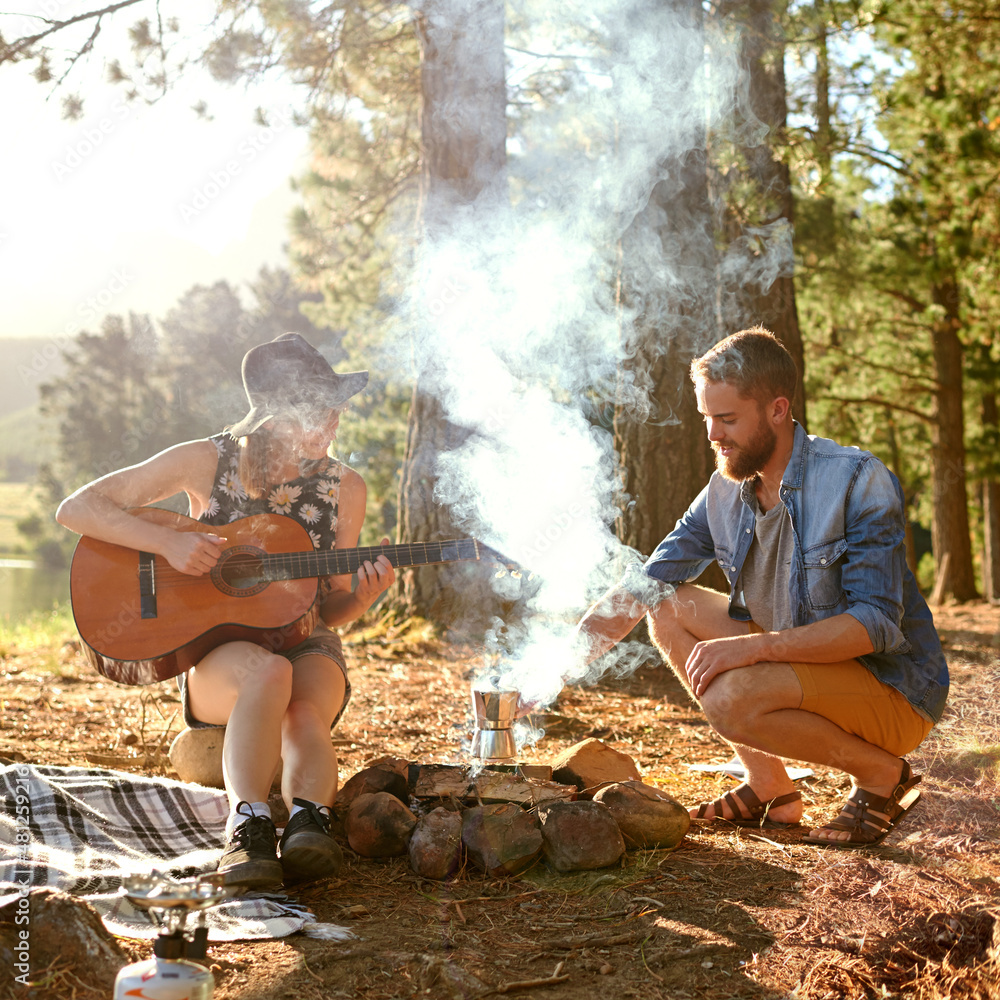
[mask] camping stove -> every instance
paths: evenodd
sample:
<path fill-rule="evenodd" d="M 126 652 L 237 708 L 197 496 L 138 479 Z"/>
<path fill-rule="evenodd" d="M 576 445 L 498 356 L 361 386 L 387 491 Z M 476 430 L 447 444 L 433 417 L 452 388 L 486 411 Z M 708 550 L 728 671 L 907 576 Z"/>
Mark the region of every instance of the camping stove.
<path fill-rule="evenodd" d="M 214 875 L 178 881 L 155 872 L 148 876 L 137 876 L 123 880 L 122 893 L 137 906 L 157 913 L 162 925 L 153 946 L 154 958 L 122 968 L 115 980 L 114 1000 L 141 997 L 145 1000 L 210 1000 L 214 990 L 214 977 L 205 967 L 193 960 L 206 958 L 208 929 L 205 925 L 203 911 L 232 894 L 223 884 L 222 876 Z M 187 927 L 187 918 L 196 912 L 197 916 L 194 928 Z"/>
<path fill-rule="evenodd" d="M 476 722 L 476 728 L 473 735 L 471 750 L 472 755 L 482 760 L 510 760 L 516 756 L 516 744 L 511 727 L 516 719 L 520 692 L 510 690 L 500 690 L 473 686 L 472 691 L 472 704 Z"/>

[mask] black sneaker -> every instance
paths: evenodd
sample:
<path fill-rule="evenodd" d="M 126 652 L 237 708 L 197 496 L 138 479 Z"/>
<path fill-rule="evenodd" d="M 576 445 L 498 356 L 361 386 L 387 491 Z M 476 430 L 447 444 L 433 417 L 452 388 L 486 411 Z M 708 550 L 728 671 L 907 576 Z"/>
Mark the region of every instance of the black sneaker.
<path fill-rule="evenodd" d="M 217 870 L 224 878 L 226 886 L 235 886 L 247 888 L 260 888 L 277 884 L 282 881 L 282 868 L 276 857 L 276 828 L 269 816 L 257 816 L 252 814 L 239 825 L 228 839 Z M 242 802 L 237 805 L 237 811 L 242 811 L 243 806 L 251 809 L 248 803 Z"/>
<path fill-rule="evenodd" d="M 338 872 L 343 861 L 342 852 L 330 833 L 330 818 L 313 803 L 307 800 L 293 798 L 293 805 L 302 806 L 301 810 L 289 819 L 279 842 L 281 865 L 287 880 L 298 880 L 333 876 Z"/>

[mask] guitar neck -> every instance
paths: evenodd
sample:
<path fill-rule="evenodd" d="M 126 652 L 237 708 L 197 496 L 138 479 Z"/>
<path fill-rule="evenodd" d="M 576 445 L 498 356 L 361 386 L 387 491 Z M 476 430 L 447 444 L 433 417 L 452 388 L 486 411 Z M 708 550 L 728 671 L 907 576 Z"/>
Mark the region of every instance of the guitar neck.
<path fill-rule="evenodd" d="M 366 561 L 374 562 L 381 554 L 395 567 L 406 567 L 465 560 L 476 560 L 480 558 L 479 546 L 476 540 L 470 538 L 433 542 L 374 546 L 306 552 L 291 552 L 268 555 L 263 560 L 264 574 L 268 579 L 277 580 L 353 574 Z"/>

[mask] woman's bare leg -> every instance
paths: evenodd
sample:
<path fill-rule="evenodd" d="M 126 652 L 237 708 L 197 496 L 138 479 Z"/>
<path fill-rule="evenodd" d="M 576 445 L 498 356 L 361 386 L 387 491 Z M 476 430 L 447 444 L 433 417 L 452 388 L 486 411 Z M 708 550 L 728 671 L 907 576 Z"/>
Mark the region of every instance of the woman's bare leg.
<path fill-rule="evenodd" d="M 293 665 L 291 696 L 281 725 L 282 795 L 289 809 L 295 797 L 330 806 L 334 803 L 338 785 L 338 760 L 331 738 L 331 725 L 343 706 L 346 690 L 345 675 L 331 658 L 317 654 L 298 658 Z"/>
<path fill-rule="evenodd" d="M 292 695 L 282 723 L 282 794 L 289 808 L 290 817 L 280 841 L 281 864 L 287 881 L 336 875 L 342 863 L 342 852 L 330 833 L 330 812 L 337 790 L 337 759 L 330 735 L 331 725 L 343 704 L 346 691 L 345 676 L 334 660 L 324 655 L 313 654 L 294 661 Z"/>
<path fill-rule="evenodd" d="M 282 724 L 290 702 L 293 686 L 293 666 L 287 659 L 249 642 L 233 642 L 222 645 L 211 652 L 187 675 L 190 706 L 195 717 L 202 721 L 226 726 L 223 756 L 223 767 L 226 789 L 233 809 L 239 801 L 262 802 L 266 800 L 280 760 Z"/>

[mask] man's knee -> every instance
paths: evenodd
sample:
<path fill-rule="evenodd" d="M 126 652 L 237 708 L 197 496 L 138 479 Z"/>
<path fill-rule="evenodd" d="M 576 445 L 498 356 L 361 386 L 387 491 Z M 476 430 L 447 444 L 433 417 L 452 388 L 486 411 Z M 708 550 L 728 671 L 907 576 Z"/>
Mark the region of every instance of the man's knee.
<path fill-rule="evenodd" d="M 701 696 L 701 705 L 706 717 L 714 729 L 725 739 L 737 739 L 741 721 L 746 717 L 746 704 L 741 695 L 741 686 L 733 676 L 737 671 L 727 671 L 716 676 Z"/>
<path fill-rule="evenodd" d="M 753 745 L 762 732 L 773 726 L 768 717 L 774 712 L 799 708 L 801 701 L 801 689 L 793 669 L 786 664 L 764 663 L 742 668 L 735 668 L 716 675 L 702 695 L 701 704 L 709 723 L 725 740 Z"/>

